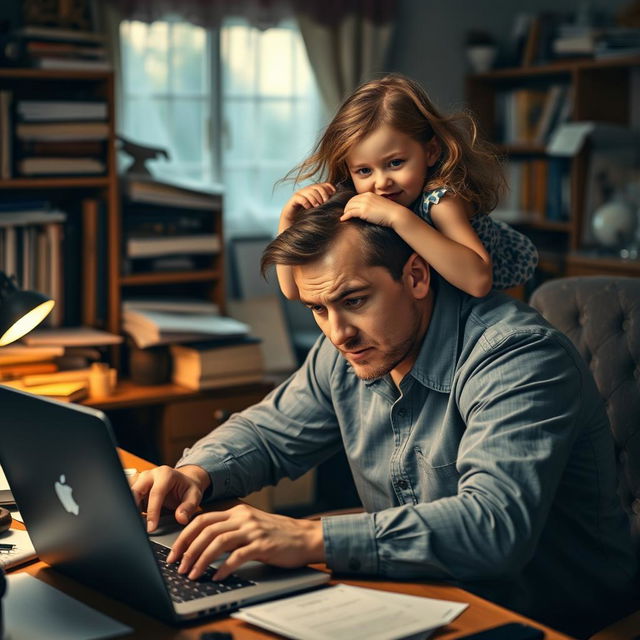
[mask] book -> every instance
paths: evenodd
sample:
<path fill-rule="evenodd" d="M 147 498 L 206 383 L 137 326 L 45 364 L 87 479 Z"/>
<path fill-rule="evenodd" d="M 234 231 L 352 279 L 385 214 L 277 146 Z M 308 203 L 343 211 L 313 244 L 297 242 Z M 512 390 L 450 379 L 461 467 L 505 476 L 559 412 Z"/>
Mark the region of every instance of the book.
<path fill-rule="evenodd" d="M 201 234 L 197 235 L 181 235 L 169 237 L 160 236 L 150 237 L 128 237 L 127 242 L 127 257 L 132 258 L 142 258 L 167 255 L 198 254 L 217 254 L 221 248 L 220 237 L 216 234 Z"/>
<path fill-rule="evenodd" d="M 247 336 L 239 340 L 227 340 L 207 341 L 182 345 L 171 345 L 170 348 L 173 364 L 172 378 L 174 382 L 190 388 L 197 388 L 203 379 L 254 373 L 264 374 L 264 367 L 262 353 L 258 339 Z"/>
<path fill-rule="evenodd" d="M 123 329 L 131 336 L 138 347 L 143 348 L 158 344 L 165 344 L 191 342 L 202 340 L 208 336 L 228 337 L 245 335 L 249 333 L 249 326 L 232 318 L 211 314 L 195 314 L 173 313 L 150 311 L 134 311 L 130 309 L 123 312 Z"/>
<path fill-rule="evenodd" d="M 28 386 L 21 381 L 10 381 L 3 383 L 6 386 L 38 395 L 65 402 L 75 402 L 86 398 L 88 394 L 88 383 L 85 381 L 65 381 L 34 385 Z"/>
<path fill-rule="evenodd" d="M 227 387 L 237 385 L 242 385 L 264 381 L 264 371 L 258 370 L 246 373 L 225 375 L 202 378 L 195 384 L 191 386 L 190 383 L 183 384 L 174 379 L 175 383 L 190 389 L 195 390 L 213 389 Z"/>
<path fill-rule="evenodd" d="M 104 122 L 48 122 L 44 123 L 39 122 L 35 123 L 19 123 L 15 128 L 15 134 L 17 138 L 23 140 L 46 141 L 70 141 L 83 140 L 90 141 L 107 139 L 109 135 L 109 124 Z"/>
<path fill-rule="evenodd" d="M 221 204 L 222 186 L 210 186 L 207 190 L 202 184 L 197 188 L 184 186 L 158 181 L 152 179 L 125 177 L 123 184 L 123 193 L 133 202 L 156 204 L 164 206 L 169 206 L 211 210 L 221 210 Z"/>
<path fill-rule="evenodd" d="M 168 297 L 156 298 L 127 298 L 123 300 L 122 307 L 123 310 L 142 311 L 154 311 L 176 313 L 210 314 L 219 315 L 220 311 L 219 306 L 211 301 L 192 298 L 184 298 Z"/>
<path fill-rule="evenodd" d="M 46 346 L 32 347 L 21 344 L 12 344 L 0 348 L 0 365 L 16 364 L 34 362 L 53 361 L 54 358 L 64 355 L 64 347 L 60 346 Z"/>
<path fill-rule="evenodd" d="M 79 70 L 102 71 L 108 71 L 113 68 L 111 63 L 106 60 L 97 60 L 68 57 L 41 57 L 33 59 L 33 65 L 38 68 L 53 70 Z"/>
<path fill-rule="evenodd" d="M 105 173 L 106 169 L 105 164 L 100 160 L 92 158 L 44 157 L 28 157 L 20 160 L 17 164 L 18 172 L 23 175 L 30 176 L 61 175 L 99 175 Z"/>
<path fill-rule="evenodd" d="M 37 39 L 68 42 L 104 43 L 105 39 L 105 35 L 101 33 L 55 27 L 51 27 L 34 25 L 29 25 L 19 28 L 17 33 L 25 39 Z"/>
<path fill-rule="evenodd" d="M 64 347 L 71 346 L 101 346 L 119 344 L 123 342 L 122 336 L 109 332 L 91 327 L 83 326 L 76 327 L 42 328 L 40 327 L 35 329 L 23 337 L 22 340 L 26 345 L 36 347 L 60 346 Z"/>
<path fill-rule="evenodd" d="M 12 143 L 13 138 L 12 125 L 12 112 L 11 107 L 13 96 L 11 91 L 3 90 L 0 93 L 0 179 L 6 179 L 11 177 L 12 173 L 13 152 Z"/>
<path fill-rule="evenodd" d="M 17 102 L 16 113 L 24 122 L 33 122 L 44 121 L 48 122 L 61 121 L 93 121 L 106 120 L 108 114 L 106 102 L 98 101 L 89 101 L 71 100 L 67 101 L 53 100 L 22 100 Z"/>
<path fill-rule="evenodd" d="M 58 371 L 59 365 L 52 361 L 45 361 L 43 362 L 23 363 L 3 365 L 0 365 L 0 380 L 7 380 L 35 374 L 49 374 Z"/>
<path fill-rule="evenodd" d="M 46 225 L 51 223 L 64 222 L 66 219 L 66 213 L 61 211 L 55 210 L 38 209 L 30 210 L 21 210 L 18 206 L 16 211 L 6 210 L 0 210 L 0 227 L 34 225 Z"/>

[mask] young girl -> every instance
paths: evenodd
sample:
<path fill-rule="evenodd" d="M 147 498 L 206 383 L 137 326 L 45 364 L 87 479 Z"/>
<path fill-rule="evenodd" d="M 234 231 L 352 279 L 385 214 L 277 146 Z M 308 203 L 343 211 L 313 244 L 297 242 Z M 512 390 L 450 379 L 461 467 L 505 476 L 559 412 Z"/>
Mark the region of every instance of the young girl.
<path fill-rule="evenodd" d="M 361 85 L 343 104 L 317 144 L 313 154 L 292 171 L 297 182 L 316 176 L 325 176 L 327 181 L 305 187 L 296 192 L 285 205 L 281 213 L 279 233 L 288 227 L 297 211 L 322 204 L 335 192 L 337 184 L 351 187 L 358 193 L 346 205 L 342 220 L 357 217 L 372 223 L 391 227 L 421 256 L 451 284 L 474 296 L 482 297 L 493 288 L 503 289 L 522 284 L 531 277 L 537 263 L 537 250 L 527 238 L 504 223 L 492 219 L 488 215 L 497 205 L 504 181 L 499 161 L 488 145 L 479 140 L 474 120 L 468 114 L 441 116 L 422 88 L 411 80 L 397 73 Z M 280 285 L 287 298 L 298 298 L 298 293 L 290 267 L 280 266 L 277 270 Z"/>

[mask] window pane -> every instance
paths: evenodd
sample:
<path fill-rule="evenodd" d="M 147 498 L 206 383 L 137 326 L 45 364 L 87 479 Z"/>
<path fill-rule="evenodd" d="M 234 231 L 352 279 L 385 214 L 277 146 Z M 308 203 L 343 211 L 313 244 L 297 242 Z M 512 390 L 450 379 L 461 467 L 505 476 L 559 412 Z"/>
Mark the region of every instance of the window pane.
<path fill-rule="evenodd" d="M 255 104 L 253 100 L 228 98 L 225 102 L 224 109 L 224 121 L 223 156 L 225 164 L 240 160 L 246 160 L 252 157 L 256 151 L 256 145 L 259 138 L 256 134 L 256 121 Z"/>
<path fill-rule="evenodd" d="M 186 23 L 172 24 L 172 72 L 173 88 L 175 92 L 197 93 L 202 94 L 206 89 L 208 82 L 208 76 L 206 71 L 207 55 L 207 44 L 206 31 L 202 28 L 193 26 Z"/>
<path fill-rule="evenodd" d="M 175 141 L 173 150 L 177 161 L 182 162 L 202 163 L 206 137 L 205 132 L 205 123 L 203 111 L 203 103 L 199 100 L 177 98 L 172 101 L 170 121 L 168 125 L 172 131 L 172 137 Z"/>
<path fill-rule="evenodd" d="M 244 25 L 235 24 L 222 28 L 221 39 L 221 58 L 223 75 L 222 80 L 225 95 L 250 95 L 254 93 L 256 73 L 256 44 L 257 34 L 250 28 Z"/>
<path fill-rule="evenodd" d="M 260 132 L 258 150 L 258 157 L 265 159 L 287 160 L 291 158 L 291 148 L 296 146 L 295 122 L 293 118 L 293 108 L 290 100 L 282 99 L 278 100 L 263 100 L 258 105 L 258 127 Z"/>
<path fill-rule="evenodd" d="M 279 28 L 272 28 L 263 33 L 260 37 L 260 57 L 259 61 L 260 75 L 259 89 L 261 94 L 267 96 L 286 96 L 292 93 L 293 67 L 291 30 Z"/>

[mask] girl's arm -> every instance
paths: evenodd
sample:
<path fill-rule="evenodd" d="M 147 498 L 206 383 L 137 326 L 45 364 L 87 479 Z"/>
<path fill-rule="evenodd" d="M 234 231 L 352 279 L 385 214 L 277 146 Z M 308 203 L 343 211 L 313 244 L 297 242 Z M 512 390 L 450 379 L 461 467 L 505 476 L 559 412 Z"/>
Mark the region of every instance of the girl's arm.
<path fill-rule="evenodd" d="M 287 229 L 291 224 L 295 215 L 301 208 L 306 210 L 320 205 L 327 201 L 335 192 L 335 187 L 329 183 L 318 183 L 303 188 L 293 194 L 282 210 L 279 223 L 278 231 L 278 235 Z M 284 296 L 288 299 L 299 299 L 299 294 L 293 275 L 292 267 L 285 265 L 276 265 L 276 271 L 278 282 Z"/>
<path fill-rule="evenodd" d="M 449 282 L 472 296 L 481 297 L 490 292 L 492 285 L 492 265 L 491 258 L 469 222 L 469 206 L 459 197 L 448 195 L 437 204 L 432 204 L 431 211 L 435 229 L 407 208 L 394 202 L 372 193 L 363 193 L 351 199 L 345 208 L 344 220 L 354 216 L 393 228 L 409 245 Z"/>

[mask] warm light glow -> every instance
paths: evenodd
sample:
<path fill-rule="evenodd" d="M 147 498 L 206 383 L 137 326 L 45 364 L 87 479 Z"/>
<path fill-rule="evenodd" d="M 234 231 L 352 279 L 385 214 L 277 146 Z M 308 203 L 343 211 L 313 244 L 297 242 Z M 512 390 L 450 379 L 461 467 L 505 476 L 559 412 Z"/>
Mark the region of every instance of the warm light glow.
<path fill-rule="evenodd" d="M 0 339 L 0 346 L 4 346 L 11 343 L 25 335 L 38 325 L 48 315 L 55 305 L 55 301 L 49 300 L 39 305 L 27 313 L 9 328 Z"/>

